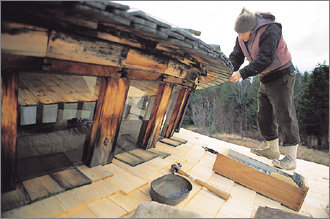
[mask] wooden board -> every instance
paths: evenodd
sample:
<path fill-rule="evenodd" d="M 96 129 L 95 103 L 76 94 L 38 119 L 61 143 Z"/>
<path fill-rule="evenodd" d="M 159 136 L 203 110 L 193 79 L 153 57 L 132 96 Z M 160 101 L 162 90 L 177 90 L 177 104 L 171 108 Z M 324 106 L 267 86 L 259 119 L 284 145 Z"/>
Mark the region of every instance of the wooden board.
<path fill-rule="evenodd" d="M 17 74 L 6 72 L 1 71 L 1 166 L 2 190 L 5 191 L 9 191 L 15 189 L 15 185 L 16 149 L 17 127 L 17 106 L 18 96 L 17 98 L 18 81 Z"/>
<path fill-rule="evenodd" d="M 115 155 L 115 158 L 122 161 L 123 162 L 131 166 L 135 166 L 140 164 L 144 162 L 146 162 L 141 158 L 136 156 L 128 152 L 126 152 L 119 154 Z"/>
<path fill-rule="evenodd" d="M 55 58 L 65 60 L 81 62 L 96 64 L 105 65 L 116 66 L 114 67 L 120 66 L 121 61 L 120 59 L 125 48 L 126 47 L 116 44 L 112 43 L 99 40 L 100 41 L 90 41 L 88 38 L 72 34 L 70 35 L 62 33 L 57 32 L 53 30 L 50 34 L 49 39 L 47 50 L 47 57 L 51 58 Z M 102 51 L 99 51 L 99 48 L 102 48 Z"/>
<path fill-rule="evenodd" d="M 31 202 L 30 198 L 24 190 L 24 188 L 21 183 L 19 183 L 16 185 L 16 189 L 8 192 L 5 192 L 1 193 L 1 210 L 2 212 L 14 209 L 29 203 Z"/>
<path fill-rule="evenodd" d="M 171 155 L 171 154 L 157 148 L 151 148 L 147 150 L 150 151 L 153 153 L 157 154 L 163 158 L 164 159 L 169 156 Z"/>
<path fill-rule="evenodd" d="M 44 28 L 37 27 L 35 26 L 9 22 L 5 22 L 1 24 L 3 29 L 1 35 L 1 48 L 2 52 L 20 55 L 25 55 L 43 57 L 46 55 L 47 44 L 48 40 L 48 30 Z"/>
<path fill-rule="evenodd" d="M 89 210 L 90 209 L 100 218 L 118 218 L 126 215 L 128 212 L 126 211 L 110 199 L 106 198 L 90 204 L 88 206 Z"/>
<path fill-rule="evenodd" d="M 102 166 L 98 166 L 91 168 L 88 167 L 84 165 L 80 166 L 78 166 L 77 169 L 90 179 L 92 182 L 96 182 L 113 176 L 113 173 L 109 171 L 105 168 Z"/>
<path fill-rule="evenodd" d="M 185 144 L 189 141 L 188 140 L 180 138 L 173 136 L 170 138 L 175 141 L 182 142 L 180 143 Z"/>
<path fill-rule="evenodd" d="M 213 167 L 214 171 L 252 189 L 289 207 L 297 211 L 299 211 L 306 195 L 308 191 L 308 187 L 304 187 L 300 188 L 292 185 L 282 180 L 278 179 L 259 170 L 258 170 L 220 153 L 219 153 Z"/>
<path fill-rule="evenodd" d="M 75 168 L 71 169 L 69 169 L 57 172 L 51 173 L 51 175 L 58 184 L 62 187 L 66 189 L 70 189 L 84 185 L 89 184 L 92 182 L 91 180 Z"/>
<path fill-rule="evenodd" d="M 139 149 L 134 149 L 136 150 L 132 150 L 128 152 L 144 160 L 144 162 L 146 162 L 155 158 L 159 156 L 160 155 L 151 152 L 147 150 Z"/>
<path fill-rule="evenodd" d="M 183 143 L 181 143 L 177 141 L 172 140 L 172 139 L 167 138 L 163 138 L 159 140 L 161 142 L 172 146 L 176 147 L 182 144 Z"/>
<path fill-rule="evenodd" d="M 126 211 L 129 212 L 136 210 L 137 206 L 142 202 L 147 201 L 151 201 L 151 197 L 150 196 L 145 194 L 140 191 L 136 191 L 128 195 L 126 195 L 123 193 L 117 193 L 109 197 L 109 199 L 111 199 L 113 201 Z"/>
<path fill-rule="evenodd" d="M 43 175 L 45 176 L 38 177 L 28 180 L 22 182 L 23 185 L 26 191 L 32 202 L 40 200 L 54 195 L 65 191 L 66 190 L 59 185 L 48 175 Z"/>
<path fill-rule="evenodd" d="M 50 154 L 39 156 L 37 158 L 42 166 L 47 172 L 51 172 L 58 171 L 74 167 L 72 163 L 65 154 L 66 153 L 60 152 L 58 153 Z"/>
<path fill-rule="evenodd" d="M 114 164 L 104 165 L 105 168 L 114 173 L 114 176 L 105 180 L 105 181 L 109 181 L 111 183 L 119 186 L 120 190 L 126 194 L 128 194 L 137 190 L 147 184 L 148 182 L 140 178 L 121 168 Z"/>
<path fill-rule="evenodd" d="M 32 178 L 40 176 L 48 174 L 47 173 L 47 172 L 43 167 L 39 160 L 38 161 L 37 157 L 30 157 L 28 158 L 22 159 L 17 161 L 17 178 L 21 181 L 27 180 Z"/>

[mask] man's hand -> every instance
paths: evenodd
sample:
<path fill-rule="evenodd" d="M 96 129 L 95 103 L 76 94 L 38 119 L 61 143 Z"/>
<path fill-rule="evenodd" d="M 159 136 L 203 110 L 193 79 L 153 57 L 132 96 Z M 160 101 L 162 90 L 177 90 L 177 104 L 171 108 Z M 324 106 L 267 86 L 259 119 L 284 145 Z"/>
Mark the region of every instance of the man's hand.
<path fill-rule="evenodd" d="M 234 71 L 230 79 L 228 80 L 234 82 L 238 82 L 240 80 L 241 76 L 240 72 L 238 71 L 235 72 Z"/>

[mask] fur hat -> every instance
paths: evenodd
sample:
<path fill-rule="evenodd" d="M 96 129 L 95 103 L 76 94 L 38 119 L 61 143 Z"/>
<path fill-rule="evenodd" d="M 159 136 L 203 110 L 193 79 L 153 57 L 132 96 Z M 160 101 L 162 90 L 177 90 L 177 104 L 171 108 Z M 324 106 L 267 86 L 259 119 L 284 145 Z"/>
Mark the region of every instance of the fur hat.
<path fill-rule="evenodd" d="M 244 33 L 250 31 L 251 31 L 256 27 L 257 21 L 255 14 L 245 9 L 245 7 L 244 6 L 240 14 L 237 18 L 235 22 L 235 31 L 238 33 Z"/>

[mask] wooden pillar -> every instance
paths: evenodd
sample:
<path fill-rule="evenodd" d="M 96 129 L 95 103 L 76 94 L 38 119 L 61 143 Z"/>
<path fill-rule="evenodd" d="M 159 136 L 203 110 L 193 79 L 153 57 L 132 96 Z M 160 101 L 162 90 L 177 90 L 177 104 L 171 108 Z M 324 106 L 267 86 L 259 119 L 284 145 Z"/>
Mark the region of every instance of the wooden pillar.
<path fill-rule="evenodd" d="M 98 99 L 94 116 L 94 120 L 91 133 L 86 142 L 83 153 L 83 162 L 90 167 L 107 164 L 111 162 L 113 158 L 117 139 L 121 122 L 128 91 L 130 82 L 130 80 L 126 78 L 102 78 Z"/>
<path fill-rule="evenodd" d="M 191 90 L 190 89 L 186 89 L 186 91 L 184 99 L 182 108 L 179 113 L 178 116 L 178 118 L 174 127 L 175 128 L 174 131 L 177 132 L 179 132 L 183 119 L 184 116 L 187 109 L 188 104 L 190 99 L 191 94 Z M 173 134 L 174 132 L 172 132 L 172 136 Z"/>
<path fill-rule="evenodd" d="M 156 144 L 160 130 L 166 111 L 169 101 L 173 87 L 174 86 L 170 84 L 161 83 L 159 86 L 156 96 L 156 98 L 152 109 L 150 118 L 147 124 L 145 129 L 141 129 L 140 132 L 139 136 L 141 137 L 141 141 L 138 142 L 138 144 L 141 148 L 146 149 L 153 147 Z"/>
<path fill-rule="evenodd" d="M 181 89 L 178 96 L 174 109 L 173 113 L 172 113 L 170 121 L 165 133 L 165 136 L 163 137 L 169 138 L 171 137 L 173 132 L 174 132 L 174 128 L 175 122 L 177 118 L 179 111 L 182 106 L 184 101 L 183 102 L 186 93 L 186 89 L 185 88 L 181 88 Z"/>
<path fill-rule="evenodd" d="M 16 150 L 17 128 L 17 115 L 18 93 L 18 78 L 17 73 L 13 73 L 5 72 L 2 69 L 1 76 L 1 169 L 2 191 L 7 191 L 14 190 L 16 186 L 16 182 L 15 178 L 16 172 Z"/>

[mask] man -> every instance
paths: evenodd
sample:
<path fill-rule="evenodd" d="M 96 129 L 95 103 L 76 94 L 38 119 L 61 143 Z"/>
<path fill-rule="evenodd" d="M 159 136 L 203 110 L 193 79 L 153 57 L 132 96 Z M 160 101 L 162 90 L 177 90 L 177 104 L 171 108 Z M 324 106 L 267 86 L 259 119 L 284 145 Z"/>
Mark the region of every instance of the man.
<path fill-rule="evenodd" d="M 238 34 L 234 50 L 229 57 L 234 67 L 234 71 L 229 81 L 236 82 L 241 78 L 245 79 L 260 74 L 260 87 L 258 91 L 258 124 L 260 132 L 267 141 L 267 147 L 261 150 L 251 149 L 252 153 L 272 159 L 274 166 L 287 170 L 296 168 L 296 161 L 298 145 L 300 140 L 298 125 L 294 103 L 294 98 L 295 70 L 291 61 L 291 56 L 282 35 L 282 28 L 281 24 L 276 22 L 274 16 L 269 13 L 252 13 L 244 8 L 235 22 L 235 30 Z M 279 151 L 278 126 L 281 128 L 283 135 L 283 145 L 285 149 L 285 155 L 283 159 L 279 160 L 280 155 Z M 245 56 L 248 60 L 250 64 L 239 70 L 244 61 Z"/>

